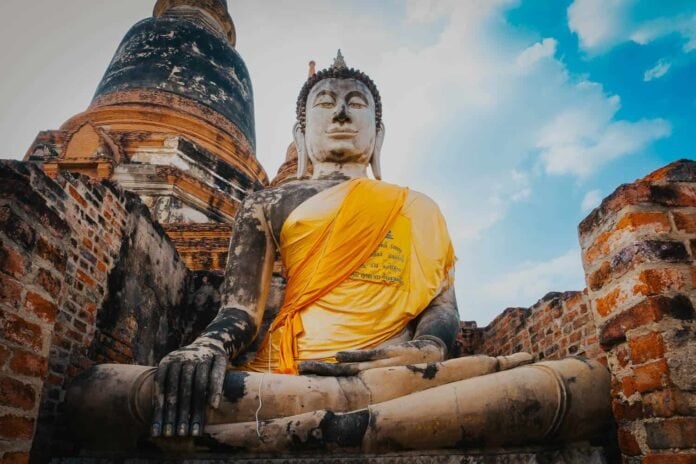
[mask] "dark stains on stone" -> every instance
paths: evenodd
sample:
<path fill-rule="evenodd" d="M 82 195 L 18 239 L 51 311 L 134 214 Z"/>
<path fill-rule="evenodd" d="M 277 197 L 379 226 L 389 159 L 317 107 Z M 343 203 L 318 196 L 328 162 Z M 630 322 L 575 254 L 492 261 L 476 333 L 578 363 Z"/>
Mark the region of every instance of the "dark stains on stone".
<path fill-rule="evenodd" d="M 249 375 L 247 372 L 230 371 L 226 373 L 223 385 L 223 395 L 229 402 L 234 403 L 238 402 L 240 399 L 244 397 L 246 390 L 246 379 Z"/>
<path fill-rule="evenodd" d="M 223 38 L 211 32 L 204 27 L 184 19 L 164 17 L 146 19 L 133 26 L 121 43 L 95 94 L 95 98 L 114 92 L 133 89 L 154 89 L 168 91 L 191 99 L 206 105 L 224 116 L 239 128 L 251 145 L 255 147 L 255 136 L 253 98 L 251 82 L 247 68 L 236 50 Z"/>
<path fill-rule="evenodd" d="M 686 296 L 682 294 L 678 294 L 671 298 L 671 303 L 668 307 L 668 313 L 676 319 L 691 321 L 695 319 L 695 313 L 693 305 L 690 299 Z"/>
<path fill-rule="evenodd" d="M 429 379 L 427 380 L 434 379 L 436 376 L 438 371 L 438 367 L 436 363 L 428 363 L 425 368 L 419 367 L 415 365 L 407 365 L 406 368 L 412 372 L 417 374 L 421 374 L 423 379 Z"/>
<path fill-rule="evenodd" d="M 338 415 L 328 411 L 322 420 L 319 425 L 324 442 L 328 444 L 334 444 L 343 447 L 360 447 L 364 436 L 368 426 L 369 418 L 369 412 L 367 409 Z"/>

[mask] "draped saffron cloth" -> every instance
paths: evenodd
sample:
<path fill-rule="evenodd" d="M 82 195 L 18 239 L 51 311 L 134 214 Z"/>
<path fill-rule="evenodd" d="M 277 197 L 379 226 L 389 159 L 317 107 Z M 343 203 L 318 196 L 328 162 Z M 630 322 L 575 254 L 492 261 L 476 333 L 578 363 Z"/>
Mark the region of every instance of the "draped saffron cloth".
<path fill-rule="evenodd" d="M 273 321 L 257 355 L 244 369 L 262 372 L 272 370 L 279 373 L 297 374 L 297 361 L 310 359 L 332 361 L 337 350 L 372 348 L 402 333 L 408 322 L 418 315 L 444 286 L 451 284 L 454 254 L 444 221 L 436 205 L 423 195 L 395 185 L 363 178 L 348 181 L 326 190 L 305 201 L 290 214 L 283 226 L 280 238 L 282 259 L 288 277 L 283 305 Z"/>

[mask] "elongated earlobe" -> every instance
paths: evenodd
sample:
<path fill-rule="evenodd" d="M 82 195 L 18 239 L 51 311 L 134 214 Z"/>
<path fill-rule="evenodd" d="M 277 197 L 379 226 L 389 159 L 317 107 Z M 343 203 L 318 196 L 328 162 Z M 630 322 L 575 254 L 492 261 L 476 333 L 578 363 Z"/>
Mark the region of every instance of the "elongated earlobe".
<path fill-rule="evenodd" d="M 305 143 L 305 135 L 299 122 L 295 124 L 293 131 L 293 136 L 298 155 L 297 170 L 297 178 L 300 179 L 306 176 L 309 162 L 307 151 Z"/>
<path fill-rule="evenodd" d="M 385 131 L 384 125 L 381 122 L 376 132 L 375 147 L 373 153 L 371 157 L 370 164 L 373 175 L 375 179 L 380 180 L 382 179 L 381 164 L 381 151 L 384 139 Z"/>

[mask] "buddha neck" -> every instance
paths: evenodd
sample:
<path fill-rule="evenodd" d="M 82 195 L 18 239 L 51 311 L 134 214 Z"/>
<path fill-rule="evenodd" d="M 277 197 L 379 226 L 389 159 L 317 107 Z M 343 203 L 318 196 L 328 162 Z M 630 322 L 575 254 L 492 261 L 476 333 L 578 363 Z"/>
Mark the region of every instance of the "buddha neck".
<path fill-rule="evenodd" d="M 367 166 L 362 163 L 344 163 L 344 164 L 328 162 L 315 162 L 313 165 L 313 173 L 312 178 L 317 179 L 343 177 L 348 178 L 358 178 L 367 177 Z"/>

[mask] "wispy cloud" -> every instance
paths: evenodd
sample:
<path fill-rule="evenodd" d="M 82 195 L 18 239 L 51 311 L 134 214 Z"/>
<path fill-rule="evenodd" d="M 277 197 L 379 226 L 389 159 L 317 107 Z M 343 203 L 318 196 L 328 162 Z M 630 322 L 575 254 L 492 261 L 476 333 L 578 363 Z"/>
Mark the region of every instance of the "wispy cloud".
<path fill-rule="evenodd" d="M 574 0 L 567 10 L 569 28 L 578 35 L 581 48 L 587 52 L 593 54 L 606 52 L 615 46 L 630 41 L 644 45 L 670 34 L 677 34 L 682 37 L 684 51 L 688 52 L 696 47 L 696 4 L 688 2 L 680 2 L 681 8 L 670 7 L 669 2 L 661 3 L 652 3 L 648 1 L 628 0 Z"/>
<path fill-rule="evenodd" d="M 504 274 L 485 284 L 473 298 L 472 304 L 479 307 L 488 308 L 499 308 L 498 312 L 491 312 L 487 315 L 489 320 L 506 307 L 518 306 L 527 307 L 532 305 L 540 298 L 550 291 L 582 290 L 585 286 L 579 249 L 574 248 L 558 256 L 553 257 L 545 261 L 538 261 L 523 263 L 518 269 Z"/>
<path fill-rule="evenodd" d="M 645 71 L 643 79 L 646 82 L 661 78 L 671 69 L 672 63 L 668 61 L 664 60 L 659 60 L 655 65 L 655 66 Z"/>
<path fill-rule="evenodd" d="M 583 198 L 581 205 L 581 212 L 588 213 L 599 205 L 602 200 L 601 190 L 596 189 L 587 192 Z"/>

